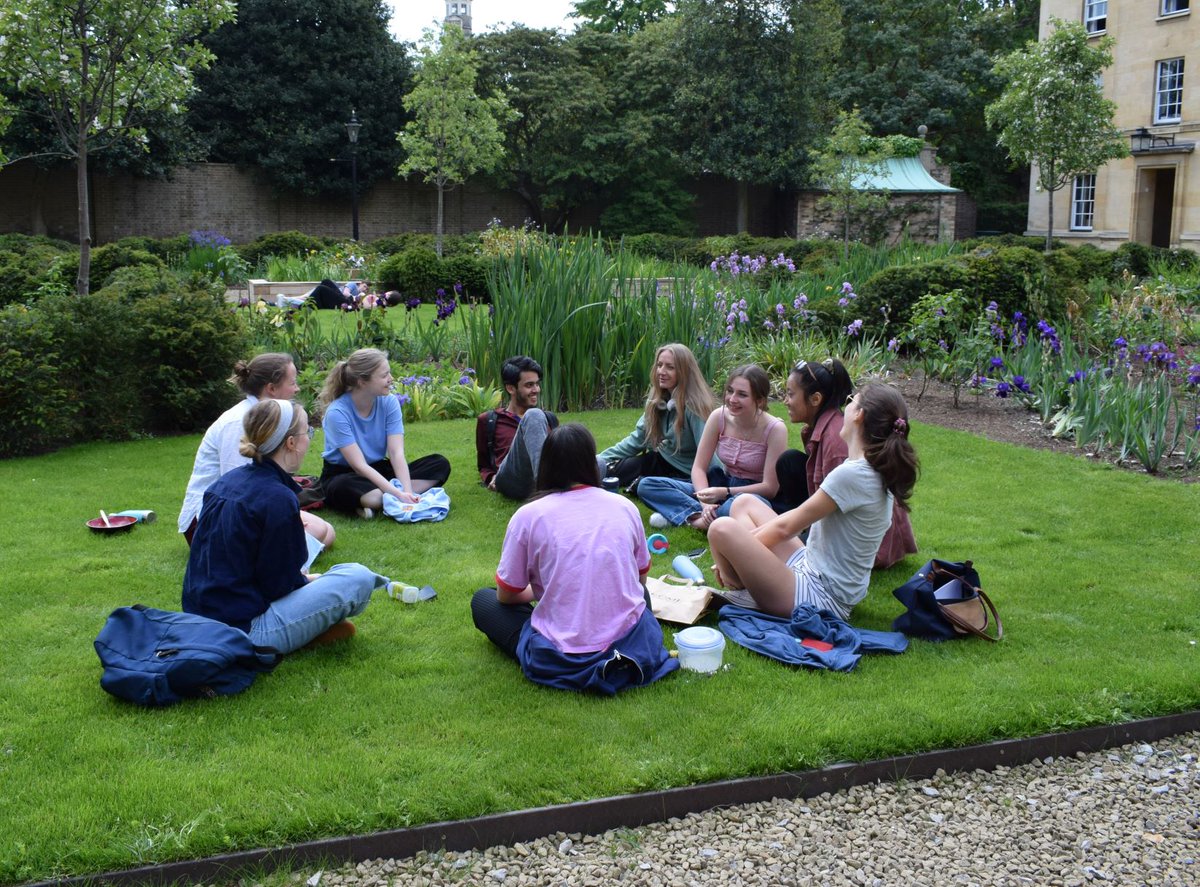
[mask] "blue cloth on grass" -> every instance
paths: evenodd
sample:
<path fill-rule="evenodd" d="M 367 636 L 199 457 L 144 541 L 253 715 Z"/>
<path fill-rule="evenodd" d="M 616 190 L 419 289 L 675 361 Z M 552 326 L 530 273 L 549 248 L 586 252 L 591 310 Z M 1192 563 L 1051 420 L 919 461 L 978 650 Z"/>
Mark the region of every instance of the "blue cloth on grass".
<path fill-rule="evenodd" d="M 864 652 L 903 653 L 909 642 L 903 634 L 854 628 L 831 612 L 805 604 L 797 607 L 790 618 L 779 617 L 728 604 L 719 611 L 719 628 L 735 643 L 768 657 L 787 663 L 818 669 L 850 671 L 855 668 Z M 813 639 L 832 644 L 832 649 L 824 652 L 802 644 L 803 639 Z"/>

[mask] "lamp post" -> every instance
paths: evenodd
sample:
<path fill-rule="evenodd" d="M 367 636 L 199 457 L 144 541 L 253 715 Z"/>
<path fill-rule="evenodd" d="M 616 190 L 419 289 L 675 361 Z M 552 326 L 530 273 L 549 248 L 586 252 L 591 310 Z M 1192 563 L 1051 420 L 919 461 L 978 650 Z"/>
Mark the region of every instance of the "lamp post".
<path fill-rule="evenodd" d="M 357 182 L 357 144 L 361 124 L 358 120 L 355 112 L 353 109 L 350 121 L 345 124 L 351 148 L 352 196 L 352 239 L 357 242 L 359 238 L 358 207 Z"/>

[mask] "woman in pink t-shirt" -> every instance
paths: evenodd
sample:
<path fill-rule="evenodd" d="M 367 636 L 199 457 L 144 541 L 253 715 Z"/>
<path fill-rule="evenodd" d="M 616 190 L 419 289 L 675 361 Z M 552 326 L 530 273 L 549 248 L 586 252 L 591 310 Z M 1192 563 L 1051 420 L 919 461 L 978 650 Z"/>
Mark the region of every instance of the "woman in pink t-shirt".
<path fill-rule="evenodd" d="M 527 679 L 563 689 L 592 690 L 612 694 L 624 688 L 651 683 L 679 666 L 664 650 L 661 629 L 649 609 L 644 581 L 650 562 L 640 515 L 631 501 L 600 488 L 594 438 L 583 425 L 565 424 L 550 433 L 543 447 L 534 498 L 515 513 L 508 524 L 494 587 L 478 590 L 471 605 L 475 626 L 504 652 L 518 660 Z"/>

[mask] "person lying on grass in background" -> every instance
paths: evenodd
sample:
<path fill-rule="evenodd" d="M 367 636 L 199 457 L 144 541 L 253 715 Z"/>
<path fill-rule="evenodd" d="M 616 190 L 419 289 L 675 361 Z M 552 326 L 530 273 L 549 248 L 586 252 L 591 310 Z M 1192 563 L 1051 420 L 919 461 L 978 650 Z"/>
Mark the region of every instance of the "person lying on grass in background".
<path fill-rule="evenodd" d="M 196 455 L 178 522 L 179 531 L 191 545 L 205 491 L 219 478 L 233 469 L 248 464 L 250 460 L 240 453 L 244 416 L 260 398 L 291 399 L 299 390 L 296 368 L 290 355 L 279 353 L 265 353 L 247 361 L 238 361 L 229 380 L 245 394 L 244 399 L 223 413 L 206 431 Z M 331 524 L 314 514 L 302 511 L 301 518 L 306 532 L 318 540 L 327 548 L 333 544 L 336 534 Z"/>
<path fill-rule="evenodd" d="M 387 356 L 383 351 L 368 348 L 355 351 L 347 360 L 339 361 L 328 373 L 320 398 L 326 409 L 322 422 L 325 438 L 321 481 L 325 490 L 327 506 L 339 512 L 372 519 L 382 507 L 384 494 L 395 495 L 401 502 L 412 503 L 418 501 L 419 495 L 434 487 L 443 487 L 451 472 L 451 465 L 443 455 L 433 454 L 408 463 L 405 455 L 403 418 L 400 404 L 392 392 L 393 380 Z M 402 491 L 390 483 L 394 477 L 402 483 Z"/>
<path fill-rule="evenodd" d="M 777 511 L 787 510 L 800 504 L 819 488 L 824 478 L 847 458 L 847 445 L 840 435 L 844 421 L 842 408 L 853 388 L 847 369 L 835 358 L 823 362 L 801 361 L 789 372 L 785 398 L 790 421 L 803 424 L 801 435 L 805 451 L 788 450 L 780 457 L 776 467 L 780 488 L 776 506 Z M 893 509 L 892 522 L 875 557 L 874 568 L 881 569 L 891 566 L 918 549 L 908 511 L 897 502 Z"/>
<path fill-rule="evenodd" d="M 655 527 L 688 525 L 705 531 L 716 517 L 727 515 L 737 495 L 755 494 L 770 500 L 779 489 L 774 466 L 787 445 L 787 425 L 767 412 L 771 381 L 762 368 L 752 364 L 739 367 L 730 373 L 724 389 L 724 404 L 712 412 L 706 421 L 692 466 L 690 482 L 674 478 L 646 477 L 638 484 L 637 495 L 653 512 L 649 522 Z M 709 468 L 715 455 L 723 467 Z"/>
<path fill-rule="evenodd" d="M 745 589 L 764 612 L 789 618 L 797 606 L 809 604 L 848 620 L 852 607 L 866 596 L 873 561 L 890 523 L 895 502 L 905 509 L 918 475 L 918 458 L 910 443 L 906 404 L 898 391 L 880 383 L 864 386 L 846 405 L 841 437 L 847 445 L 848 457 L 825 477 L 819 488 L 798 507 L 780 516 L 756 497 L 744 496 L 735 501 L 731 517 L 720 517 L 710 526 L 708 536 L 718 580 L 723 587 Z M 808 545 L 800 541 L 799 533 L 811 527 Z"/>
<path fill-rule="evenodd" d="M 214 619 L 246 631 L 254 643 L 288 653 L 312 643 L 332 642 L 355 634 L 355 627 L 347 618 L 365 610 L 373 590 L 389 581 L 359 564 L 338 564 L 322 574 L 306 575 L 301 571 L 308 555 L 293 476 L 308 450 L 311 430 L 304 409 L 288 400 L 263 399 L 254 405 L 245 416 L 241 453 L 252 461 L 223 475 L 206 491 L 183 581 L 182 610 Z"/>
<path fill-rule="evenodd" d="M 559 424 L 555 414 L 538 409 L 542 375 L 542 367 L 530 357 L 520 355 L 506 359 L 501 369 L 501 380 L 508 397 L 507 405 L 478 415 L 476 437 L 477 464 L 482 485 L 511 499 L 524 500 L 532 493 L 538 473 L 542 447 L 550 430 Z"/>
<path fill-rule="evenodd" d="M 601 490 L 594 437 L 582 424 L 566 424 L 550 432 L 543 448 L 534 498 L 518 510 L 509 521 L 496 574 L 497 587 L 477 590 L 470 603 L 474 624 L 503 652 L 518 661 L 528 680 L 553 687 L 614 694 L 620 690 L 653 682 L 679 667 L 664 648 L 662 630 L 651 612 L 644 580 L 651 564 L 639 512 L 629 499 Z"/>
<path fill-rule="evenodd" d="M 607 474 L 618 478 L 620 486 L 635 494 L 638 478 L 654 476 L 689 479 L 705 421 L 715 406 L 715 399 L 701 372 L 694 355 L 685 345 L 673 343 L 661 346 L 656 353 L 644 412 L 629 435 L 599 454 L 599 458 L 607 464 Z"/>

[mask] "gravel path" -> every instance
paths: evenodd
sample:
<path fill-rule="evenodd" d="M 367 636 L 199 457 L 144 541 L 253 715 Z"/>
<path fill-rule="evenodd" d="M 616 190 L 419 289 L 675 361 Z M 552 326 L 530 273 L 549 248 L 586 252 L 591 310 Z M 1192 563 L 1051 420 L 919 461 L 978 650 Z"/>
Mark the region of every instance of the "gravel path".
<path fill-rule="evenodd" d="M 334 871 L 293 873 L 293 881 L 313 887 L 369 887 L 373 885 L 670 885 L 1074 885 L 1104 882 L 1123 885 L 1200 885 L 1200 732 L 1148 744 L 988 771 L 939 775 L 923 781 L 869 785 L 799 801 L 777 801 L 720 809 L 637 829 L 618 829 L 596 836 L 558 834 L 530 842 L 480 851 L 422 854 L 403 860 L 374 860 Z"/>

